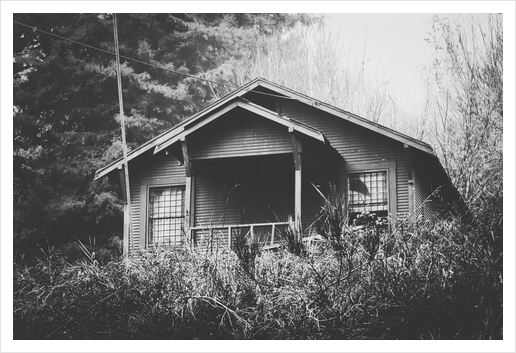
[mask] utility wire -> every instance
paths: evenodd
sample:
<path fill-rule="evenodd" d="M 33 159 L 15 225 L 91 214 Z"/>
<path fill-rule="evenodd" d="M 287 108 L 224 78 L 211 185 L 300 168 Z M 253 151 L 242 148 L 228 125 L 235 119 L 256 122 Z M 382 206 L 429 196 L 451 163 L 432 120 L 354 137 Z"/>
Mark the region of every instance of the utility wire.
<path fill-rule="evenodd" d="M 238 88 L 240 87 L 231 84 L 227 84 L 214 81 L 202 78 L 192 75 L 183 73 L 153 64 L 129 57 L 121 55 L 118 55 L 118 57 L 131 61 L 162 70 L 184 76 L 203 81 L 208 82 L 215 84 L 224 86 L 230 88 Z M 113 56 L 117 56 L 115 53 L 96 47 L 80 42 L 43 30 L 37 28 L 17 21 L 13 19 L 13 22 L 20 25 L 31 29 L 37 31 L 41 32 L 60 39 L 66 41 L 70 42 Z M 249 92 L 285 99 L 296 100 L 295 98 L 278 95 L 252 90 Z"/>
<path fill-rule="evenodd" d="M 218 82 L 202 78 L 192 75 L 176 71 L 163 67 L 122 55 L 118 55 L 118 57 L 152 67 L 173 73 L 191 78 L 208 82 L 215 84 L 220 85 L 231 88 L 239 88 L 233 85 Z M 58 38 L 62 40 L 68 41 L 91 49 L 111 55 L 116 57 L 117 55 L 115 53 L 105 50 L 83 43 L 74 40 L 43 30 L 39 29 L 35 27 L 24 24 L 15 20 L 12 21 L 15 23 L 24 26 L 33 30 L 41 32 Z"/>

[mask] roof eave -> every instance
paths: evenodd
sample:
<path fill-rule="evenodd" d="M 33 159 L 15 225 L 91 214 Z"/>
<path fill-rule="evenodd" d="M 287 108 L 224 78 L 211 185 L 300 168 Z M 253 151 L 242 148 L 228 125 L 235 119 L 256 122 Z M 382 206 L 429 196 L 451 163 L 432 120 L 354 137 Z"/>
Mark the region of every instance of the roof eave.
<path fill-rule="evenodd" d="M 173 144 L 195 131 L 201 128 L 221 116 L 238 107 L 246 110 L 250 112 L 268 119 L 295 131 L 297 131 L 303 134 L 325 143 L 326 140 L 323 134 L 319 131 L 310 127 L 306 127 L 300 124 L 295 121 L 255 104 L 242 99 L 231 103 L 222 109 L 216 112 L 207 119 L 200 122 L 196 121 L 197 125 L 189 124 L 190 126 L 177 135 L 172 137 L 168 140 L 160 144 L 155 145 L 154 154 L 164 150 Z"/>
<path fill-rule="evenodd" d="M 179 124 L 174 128 L 165 132 L 132 151 L 128 154 L 128 162 L 154 147 L 155 154 L 164 148 L 156 148 L 166 141 L 175 140 L 177 135 L 184 132 L 184 130 L 196 123 L 196 121 L 211 112 L 217 109 L 233 99 L 244 95 L 255 88 L 261 86 L 306 104 L 317 108 L 352 122 L 356 124 L 394 139 L 414 148 L 435 156 L 435 154 L 431 146 L 421 141 L 417 140 L 381 125 L 375 123 L 341 109 L 276 84 L 261 78 L 255 78 L 240 88 L 232 92 Z M 124 164 L 123 159 L 119 158 L 110 164 L 96 171 L 94 180 L 98 180 Z M 318 140 L 325 141 L 324 135 L 314 128 L 312 132 L 307 126 L 304 131 L 299 123 L 295 129 L 301 132 L 300 129 Z M 248 102 L 253 106 L 259 107 L 273 114 L 277 114 L 253 103 Z"/>
<path fill-rule="evenodd" d="M 240 88 L 230 93 L 224 97 L 185 120 L 170 130 L 166 131 L 130 152 L 128 156 L 128 162 L 143 153 L 159 144 L 164 140 L 168 140 L 176 134 L 176 129 L 183 129 L 187 126 L 195 121 L 199 118 L 223 105 L 227 102 L 236 97 L 243 95 L 257 86 L 261 79 L 259 78 L 255 78 Z M 123 158 L 119 158 L 106 166 L 97 170 L 94 177 L 94 181 L 103 177 L 124 164 Z"/>
<path fill-rule="evenodd" d="M 317 108 L 334 115 L 352 122 L 358 125 L 379 133 L 427 153 L 434 155 L 435 153 L 430 145 L 384 126 L 371 121 L 326 103 L 281 86 L 269 81 L 260 78 L 259 84 L 268 89 L 278 91 L 282 94 L 287 96 L 291 96 L 303 103 Z"/>

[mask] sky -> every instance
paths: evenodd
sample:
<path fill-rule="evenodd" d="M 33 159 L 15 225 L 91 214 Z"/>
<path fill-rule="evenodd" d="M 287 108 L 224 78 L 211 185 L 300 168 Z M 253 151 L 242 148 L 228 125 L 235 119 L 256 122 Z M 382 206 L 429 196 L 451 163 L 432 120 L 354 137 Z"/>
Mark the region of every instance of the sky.
<path fill-rule="evenodd" d="M 388 87 L 397 99 L 398 103 L 408 112 L 419 111 L 423 107 L 426 95 L 421 74 L 421 67 L 430 65 L 433 59 L 434 51 L 431 45 L 424 40 L 432 29 L 432 13 L 392 14 L 341 14 L 327 14 L 329 27 L 338 34 L 343 46 L 352 48 L 361 63 L 365 51 L 364 74 L 369 80 L 388 83 Z"/>
<path fill-rule="evenodd" d="M 168 342 L 150 346 L 146 341 L 126 343 L 115 341 L 89 342 L 85 345 L 62 341 L 36 342 L 12 342 L 12 301 L 8 300 L 12 295 L 12 286 L 3 284 L 12 283 L 12 230 L 12 184 L 12 93 L 12 14 L 18 12 L 227 12 L 278 12 L 333 13 L 332 18 L 336 27 L 341 23 L 340 32 L 343 38 L 349 38 L 358 52 L 363 52 L 360 46 L 366 43 L 366 55 L 365 74 L 383 81 L 391 80 L 396 96 L 406 109 L 417 109 L 425 98 L 418 70 L 421 64 L 427 64 L 431 61 L 432 51 L 430 46 L 423 40 L 430 29 L 432 13 L 499 12 L 504 13 L 504 97 L 514 97 L 514 56 L 515 10 L 514 1 L 383 1 L 379 2 L 323 1 L 270 1 L 266 2 L 238 1 L 221 2 L 171 1 L 146 2 L 140 1 L 93 1 L 89 2 L 71 1 L 50 2 L 46 1 L 1 1 L 1 61 L 2 67 L 1 118 L 1 234 L 2 282 L 2 319 L 2 351 L 29 351 L 70 352 L 82 350 L 93 351 L 168 351 L 172 350 L 191 351 L 306 351 L 386 351 L 401 352 L 424 351 L 468 351 L 472 352 L 501 351 L 514 352 L 514 338 L 492 342 L 482 341 L 471 343 L 445 341 L 426 342 L 422 344 L 407 342 L 350 342 L 254 342 L 250 344 L 219 342 L 175 342 L 172 347 Z M 504 187 L 504 193 L 515 196 L 515 171 L 514 164 L 515 138 L 514 99 L 504 105 L 505 116 L 504 129 L 509 137 L 504 139 L 504 178 L 509 181 Z M 514 332 L 514 255 L 514 222 L 508 222 L 506 233 L 513 236 L 504 238 L 504 248 L 509 251 L 504 258 L 504 268 L 509 270 L 504 279 L 504 296 L 511 299 L 504 303 L 505 311 L 512 317 L 511 321 L 504 319 L 505 332 Z M 504 198 L 504 211 L 514 215 L 514 197 Z"/>

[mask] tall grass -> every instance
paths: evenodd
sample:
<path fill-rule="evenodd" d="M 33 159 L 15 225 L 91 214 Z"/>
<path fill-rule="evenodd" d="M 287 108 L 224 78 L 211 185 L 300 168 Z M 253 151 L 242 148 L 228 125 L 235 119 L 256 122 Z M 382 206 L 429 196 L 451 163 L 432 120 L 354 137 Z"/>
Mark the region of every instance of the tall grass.
<path fill-rule="evenodd" d="M 190 249 L 175 251 L 160 249 L 150 252 L 143 251 L 123 260 L 102 264 L 87 259 L 70 264 L 49 252 L 33 267 L 14 266 L 14 339 L 502 339 L 502 272 L 494 264 L 501 255 L 484 239 L 484 232 L 454 219 L 441 220 L 433 222 L 421 220 L 388 228 L 373 216 L 365 213 L 354 226 L 349 226 L 336 200 L 327 199 L 315 228 L 325 241 L 319 243 L 317 252 L 295 243 L 296 235 L 290 234 L 292 245 L 288 243 L 278 252 L 264 252 L 243 241 L 234 243 L 235 249 L 210 255 Z"/>

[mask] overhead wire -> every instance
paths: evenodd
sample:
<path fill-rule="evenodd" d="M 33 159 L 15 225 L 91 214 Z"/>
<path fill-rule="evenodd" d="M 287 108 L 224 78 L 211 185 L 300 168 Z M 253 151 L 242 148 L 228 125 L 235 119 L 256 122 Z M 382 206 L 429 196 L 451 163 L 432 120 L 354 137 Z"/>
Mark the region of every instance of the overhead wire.
<path fill-rule="evenodd" d="M 122 55 L 118 55 L 118 57 L 152 67 L 166 71 L 176 74 L 207 82 L 232 88 L 237 88 L 239 87 L 230 84 L 222 83 L 203 78 L 198 77 L 194 75 L 187 74 L 153 64 L 140 60 L 129 57 Z M 116 57 L 117 55 L 115 53 L 96 47 L 68 38 L 31 26 L 22 23 L 15 20 L 12 21 L 15 23 L 24 26 L 33 30 L 41 32 L 58 38 L 62 40 L 68 41 L 103 53 L 111 55 Z"/>
<path fill-rule="evenodd" d="M 138 63 L 158 69 L 198 80 L 207 82 L 231 88 L 237 89 L 239 87 L 231 84 L 223 83 L 203 78 L 193 75 L 180 72 L 167 68 L 160 66 L 147 62 L 122 55 L 118 55 L 119 58 L 121 58 Z M 36 27 L 32 26 L 13 20 L 13 22 L 17 24 L 31 29 L 60 39 L 66 41 L 79 45 L 113 56 L 117 56 L 115 53 L 96 47 L 87 44 L 43 30 Z M 284 99 L 290 99 L 295 100 L 295 98 L 279 95 L 272 94 L 253 90 L 250 90 L 250 92 Z"/>

